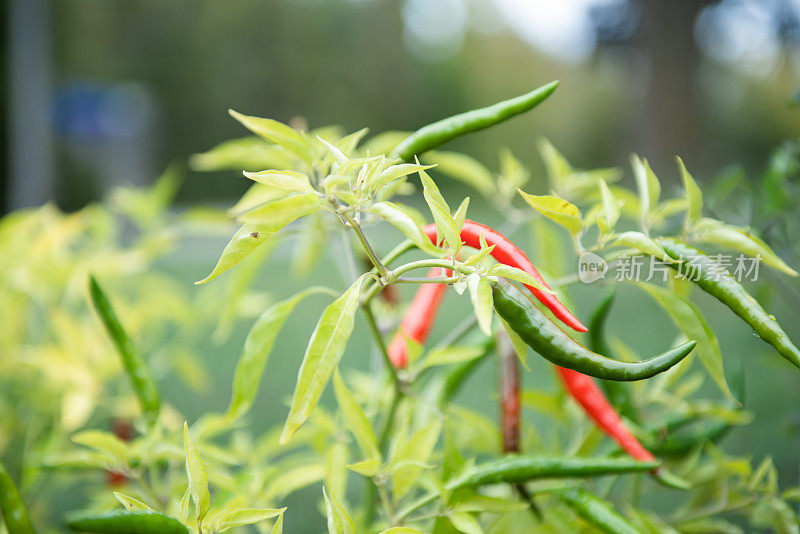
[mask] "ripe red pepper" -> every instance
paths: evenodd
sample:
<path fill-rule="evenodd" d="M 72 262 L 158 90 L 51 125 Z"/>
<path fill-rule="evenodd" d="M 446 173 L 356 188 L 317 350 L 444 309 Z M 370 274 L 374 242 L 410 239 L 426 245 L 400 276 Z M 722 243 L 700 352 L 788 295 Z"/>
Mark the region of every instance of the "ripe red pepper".
<path fill-rule="evenodd" d="M 397 368 L 405 368 L 408 362 L 408 350 L 405 337 L 421 343 L 425 342 L 432 327 L 440 304 L 443 298 L 448 286 L 442 283 L 425 283 L 420 286 L 401 323 L 399 330 L 395 335 L 387 350 L 391 362 Z M 430 270 L 428 277 L 433 278 L 443 276 L 444 268 L 435 268 Z"/>
<path fill-rule="evenodd" d="M 628 431 L 621 418 L 593 378 L 570 369 L 563 368 L 556 366 L 559 376 L 568 392 L 581 406 L 589 417 L 609 436 L 613 439 L 633 458 L 643 461 L 652 461 L 656 458 Z"/>
<path fill-rule="evenodd" d="M 557 366 L 558 374 L 568 392 L 581 406 L 586 413 L 607 435 L 613 439 L 633 458 L 643 461 L 651 461 L 656 459 L 628 430 L 619 416 L 593 378 L 575 371 Z M 480 248 L 480 234 L 488 245 L 496 245 L 491 254 L 497 261 L 523 270 L 545 286 L 549 287 L 524 253 L 503 235 L 491 228 L 467 219 L 462 229 L 461 238 L 466 245 L 476 249 Z M 423 284 L 419 289 L 401 325 L 401 329 L 410 338 L 422 343 L 426 340 L 446 288 L 446 284 Z M 552 294 L 525 286 L 564 323 L 578 331 L 588 331 Z M 511 450 L 517 445 L 512 423 L 518 417 L 518 407 L 513 405 L 515 396 L 512 391 L 502 391 L 503 415 L 508 417 L 508 425 L 504 424 L 504 448 Z M 396 367 L 404 367 L 408 361 L 407 346 L 401 334 L 397 333 L 389 348 L 389 357 Z M 434 223 L 422 228 L 435 245 L 438 237 Z M 441 276 L 441 269 L 434 269 L 429 273 L 429 277 Z"/>
<path fill-rule="evenodd" d="M 491 255 L 499 262 L 523 270 L 547 288 L 549 287 L 523 251 L 518 248 L 504 235 L 489 227 L 468 219 L 464 223 L 460 236 L 463 243 L 475 249 L 480 249 L 480 237 L 482 233 L 487 245 L 494 246 Z M 544 304 L 555 316 L 571 328 L 577 331 L 584 332 L 589 331 L 553 294 L 544 292 L 532 286 L 526 286 L 540 302 Z M 437 245 L 437 232 L 435 224 L 429 224 L 422 229 L 433 243 Z"/>

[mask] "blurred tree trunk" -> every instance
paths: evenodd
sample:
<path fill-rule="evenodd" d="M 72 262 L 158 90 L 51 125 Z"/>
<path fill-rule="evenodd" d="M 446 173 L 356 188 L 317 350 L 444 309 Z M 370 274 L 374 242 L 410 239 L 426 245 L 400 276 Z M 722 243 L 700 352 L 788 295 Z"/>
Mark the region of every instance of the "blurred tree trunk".
<path fill-rule="evenodd" d="M 698 151 L 702 145 L 698 142 L 700 135 L 698 115 L 702 113 L 697 103 L 695 83 L 700 54 L 694 40 L 694 27 L 697 17 L 704 7 L 709 4 L 709 0 L 682 0 L 678 1 L 656 0 L 644 0 L 645 24 L 642 46 L 650 58 L 650 79 L 640 118 L 643 123 L 638 131 L 644 132 L 637 149 L 660 168 L 669 167 L 676 154 L 685 158 L 689 164 L 699 156 Z"/>

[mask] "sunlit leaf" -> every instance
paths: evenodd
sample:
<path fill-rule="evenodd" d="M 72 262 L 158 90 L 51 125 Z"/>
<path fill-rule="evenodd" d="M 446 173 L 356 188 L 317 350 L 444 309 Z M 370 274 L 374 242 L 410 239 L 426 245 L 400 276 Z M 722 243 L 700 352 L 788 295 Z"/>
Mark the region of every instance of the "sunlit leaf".
<path fill-rule="evenodd" d="M 494 179 L 492 173 L 484 165 L 474 158 L 465 154 L 446 151 L 429 151 L 423 155 L 423 162 L 436 165 L 436 172 L 440 172 L 450 177 L 460 181 L 474 188 L 485 196 L 491 195 L 495 189 Z"/>
<path fill-rule="evenodd" d="M 528 273 L 518 268 L 499 263 L 494 265 L 487 271 L 487 275 L 492 276 L 498 276 L 517 281 L 536 288 L 545 293 L 555 294 L 555 291 L 544 286 L 542 283 L 535 279 Z"/>
<path fill-rule="evenodd" d="M 576 206 L 561 198 L 549 195 L 543 195 L 539 196 L 526 193 L 521 190 L 517 190 L 526 202 L 540 213 L 569 230 L 573 235 L 579 233 L 583 227 L 580 211 Z"/>
<path fill-rule="evenodd" d="M 414 434 L 404 443 L 399 446 L 392 458 L 391 464 L 395 466 L 400 465 L 392 473 L 392 486 L 395 497 L 399 499 L 406 495 L 413 488 L 423 469 L 420 465 L 425 465 L 428 461 L 438 440 L 442 424 L 438 421 L 434 421 Z"/>
<path fill-rule="evenodd" d="M 423 367 L 428 367 L 453 364 L 467 362 L 479 357 L 484 353 L 484 349 L 479 346 L 469 346 L 449 345 L 432 349 L 422 362 Z"/>
<path fill-rule="evenodd" d="M 688 204 L 687 217 L 686 221 L 687 227 L 690 227 L 701 219 L 702 215 L 703 199 L 703 194 L 696 182 L 687 170 L 681 158 L 676 156 L 676 160 L 680 170 L 686 197 Z"/>
<path fill-rule="evenodd" d="M 287 299 L 274 304 L 264 311 L 254 324 L 247 336 L 241 355 L 237 364 L 234 376 L 231 399 L 227 412 L 231 418 L 238 418 L 245 414 L 250 408 L 255 399 L 267 360 L 270 354 L 276 338 L 286 319 L 299 302 L 308 296 L 320 293 L 329 293 L 333 291 L 320 287 L 310 287 Z"/>
<path fill-rule="evenodd" d="M 480 329 L 487 335 L 491 335 L 491 326 L 493 315 L 493 296 L 490 282 L 476 273 L 472 273 L 467 277 L 467 281 L 470 292 L 470 297 L 478 323 Z"/>
<path fill-rule="evenodd" d="M 308 192 L 312 191 L 308 176 L 302 173 L 286 170 L 265 170 L 257 172 L 243 172 L 244 176 L 267 187 L 288 193 L 293 192 Z"/>
<path fill-rule="evenodd" d="M 253 524 L 282 515 L 286 508 L 272 509 L 245 508 L 230 511 L 219 518 L 220 523 L 217 532 L 222 532 L 232 528 Z"/>
<path fill-rule="evenodd" d="M 309 342 L 298 376 L 289 414 L 280 439 L 280 443 L 286 443 L 306 420 L 316 405 L 342 356 L 354 326 L 354 316 L 358 305 L 361 285 L 365 279 L 363 275 L 340 297 L 326 308 L 319 320 Z"/>
<path fill-rule="evenodd" d="M 72 440 L 76 443 L 93 449 L 106 455 L 111 459 L 122 464 L 127 463 L 128 453 L 126 444 L 115 435 L 111 433 L 97 430 L 87 430 L 78 433 L 72 436 Z"/>
<path fill-rule="evenodd" d="M 420 171 L 419 175 L 423 185 L 424 190 L 423 194 L 434 218 L 440 238 L 443 237 L 445 241 L 453 251 L 458 251 L 461 245 L 460 234 L 458 226 L 450 211 L 449 206 L 439 191 L 439 189 L 425 171 Z"/>
<path fill-rule="evenodd" d="M 333 378 L 335 395 L 346 424 L 352 433 L 362 452 L 367 459 L 380 458 L 380 453 L 377 444 L 377 439 L 369 421 L 358 403 L 356 402 L 351 393 L 347 388 L 338 370 L 334 374 Z"/>
<path fill-rule="evenodd" d="M 189 481 L 189 488 L 192 499 L 195 505 L 195 517 L 199 522 L 204 518 L 211 506 L 211 501 L 208 486 L 208 477 L 205 465 L 201 457 L 192 442 L 189 432 L 188 424 L 184 421 L 183 436 L 186 460 L 186 470 Z"/>
<path fill-rule="evenodd" d="M 797 272 L 780 259 L 764 241 L 744 230 L 726 225 L 714 225 L 706 229 L 702 230 L 696 238 L 697 242 L 708 243 L 735 250 L 753 258 L 759 257 L 768 265 L 786 274 L 794 277 L 799 276 Z"/>
<path fill-rule="evenodd" d="M 153 509 L 140 500 L 125 494 L 118 492 L 113 492 L 114 496 L 126 510 L 132 511 L 141 510 L 151 510 Z"/>
<path fill-rule="evenodd" d="M 274 143 L 282 146 L 295 154 L 308 163 L 311 163 L 312 159 L 309 145 L 304 138 L 300 134 L 290 127 L 275 120 L 244 115 L 233 110 L 229 110 L 229 114 L 254 133 Z"/>
<path fill-rule="evenodd" d="M 433 245 L 430 239 L 426 236 L 421 227 L 410 212 L 408 211 L 406 206 L 391 202 L 380 202 L 372 205 L 369 209 L 369 211 L 379 216 L 391 224 L 401 232 L 419 248 L 424 251 L 437 255 L 441 252 L 438 248 Z"/>
<path fill-rule="evenodd" d="M 460 532 L 467 534 L 483 534 L 483 530 L 480 525 L 480 524 L 471 514 L 464 512 L 453 512 L 447 516 L 452 525 Z"/>

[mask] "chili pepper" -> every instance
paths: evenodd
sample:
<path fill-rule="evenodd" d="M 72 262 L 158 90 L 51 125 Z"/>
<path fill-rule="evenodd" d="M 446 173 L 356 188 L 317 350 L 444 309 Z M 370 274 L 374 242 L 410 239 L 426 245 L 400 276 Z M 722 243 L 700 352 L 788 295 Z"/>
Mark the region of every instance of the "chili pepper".
<path fill-rule="evenodd" d="M 74 531 L 92 533 L 139 534 L 190 534 L 190 530 L 181 522 L 171 517 L 151 511 L 136 511 L 118 510 L 102 514 L 86 513 L 78 513 L 69 515 L 65 519 L 66 526 Z"/>
<path fill-rule="evenodd" d="M 696 345 L 696 341 L 690 341 L 650 359 L 635 363 L 619 361 L 594 353 L 576 341 L 538 309 L 528 297 L 513 284 L 502 279 L 493 285 L 494 307 L 498 313 L 521 338 L 527 344 L 543 357 L 558 365 L 592 376 L 609 380 L 631 381 L 649 378 L 673 366 L 690 353 Z"/>
<path fill-rule="evenodd" d="M 399 330 L 395 335 L 387 350 L 390 359 L 395 368 L 405 368 L 408 362 L 408 349 L 405 337 L 420 343 L 424 343 L 430 332 L 437 312 L 448 286 L 442 283 L 425 283 L 420 286 L 401 323 Z M 429 278 L 442 277 L 444 269 L 440 268 L 432 268 L 428 274 Z"/>
<path fill-rule="evenodd" d="M 573 478 L 641 472 L 652 470 L 659 466 L 658 462 L 645 462 L 621 458 L 593 458 L 510 455 L 503 458 L 486 462 L 478 465 L 447 483 L 446 488 L 450 491 L 461 488 L 503 483 L 520 483 L 543 478 Z"/>
<path fill-rule="evenodd" d="M 120 356 L 124 367 L 145 416 L 151 424 L 157 419 L 160 408 L 160 397 L 154 380 L 142 356 L 135 348 L 132 341 L 128 336 L 119 321 L 106 295 L 101 288 L 94 276 L 90 276 L 90 292 L 93 304 Z"/>
<path fill-rule="evenodd" d="M 133 440 L 135 432 L 132 423 L 125 419 L 114 419 L 112 426 L 112 431 L 121 441 L 128 442 Z M 125 485 L 128 481 L 128 477 L 121 472 L 113 470 L 108 470 L 106 473 L 106 477 L 107 485 L 113 487 L 117 487 Z"/>
<path fill-rule="evenodd" d="M 589 329 L 589 349 L 600 354 L 609 355 L 614 354 L 606 341 L 604 330 L 605 324 L 615 297 L 615 291 L 611 290 L 595 310 L 590 320 Z M 610 400 L 611 404 L 617 408 L 620 414 L 635 420 L 637 419 L 636 408 L 631 397 L 630 390 L 626 384 L 614 381 L 602 381 L 600 385 Z"/>
<path fill-rule="evenodd" d="M 499 262 L 523 270 L 546 288 L 550 288 L 522 250 L 517 247 L 505 236 L 499 232 L 489 227 L 468 219 L 464 223 L 460 235 L 462 242 L 468 246 L 477 249 L 481 247 L 480 236 L 482 235 L 488 247 L 494 245 L 491 255 Z M 585 333 L 588 329 L 575 317 L 566 308 L 553 294 L 544 292 L 534 287 L 525 285 L 540 302 L 541 302 L 559 319 L 572 329 Z M 435 224 L 429 224 L 422 229 L 435 245 L 439 243 Z"/>
<path fill-rule="evenodd" d="M 568 392 L 583 408 L 586 413 L 604 432 L 615 440 L 633 458 L 644 461 L 652 461 L 655 457 L 647 450 L 643 446 L 624 425 L 623 421 L 609 402 L 597 384 L 591 377 L 573 370 L 560 367 L 557 368 L 558 373 Z"/>
<path fill-rule="evenodd" d="M 9 534 L 34 534 L 35 531 L 31 522 L 26 508 L 17 488 L 8 472 L 2 463 L 0 463 L 0 511 Z"/>
<path fill-rule="evenodd" d="M 671 263 L 667 265 L 683 273 L 703 290 L 716 298 L 728 307 L 751 327 L 756 335 L 774 347 L 780 355 L 800 369 L 800 350 L 791 341 L 779 325 L 773 316 L 769 315 L 738 281 L 716 262 L 699 250 L 677 239 L 671 238 L 663 238 L 660 243 L 669 256 L 676 260 L 680 260 L 679 264 Z"/>
<path fill-rule="evenodd" d="M 583 488 L 569 488 L 555 492 L 559 498 L 580 516 L 590 524 L 604 532 L 611 534 L 640 534 L 640 531 L 608 504 Z"/>
<path fill-rule="evenodd" d="M 494 104 L 490 106 L 466 112 L 449 117 L 425 126 L 411 134 L 393 149 L 392 155 L 407 161 L 415 156 L 437 147 L 455 138 L 466 134 L 484 129 L 509 119 L 533 108 L 543 101 L 554 92 L 558 85 L 558 81 L 553 81 L 526 94 Z"/>

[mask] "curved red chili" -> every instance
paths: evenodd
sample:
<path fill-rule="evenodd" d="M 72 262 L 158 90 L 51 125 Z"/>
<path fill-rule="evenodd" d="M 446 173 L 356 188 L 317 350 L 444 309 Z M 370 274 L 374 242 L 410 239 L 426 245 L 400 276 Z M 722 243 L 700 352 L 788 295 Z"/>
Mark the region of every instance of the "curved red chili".
<path fill-rule="evenodd" d="M 448 286 L 442 283 L 425 283 L 420 286 L 415 295 L 413 300 L 408 308 L 399 328 L 387 350 L 391 363 L 397 368 L 405 368 L 408 362 L 408 350 L 405 336 L 419 343 L 424 343 L 433 325 L 437 312 Z M 427 276 L 431 278 L 443 276 L 444 268 L 432 268 Z"/>
<path fill-rule="evenodd" d="M 613 439 L 633 458 L 643 461 L 653 461 L 655 458 L 630 432 L 625 426 L 621 418 L 617 413 L 593 378 L 570 369 L 556 366 L 560 379 L 569 393 L 581 406 L 589 417 L 609 436 Z"/>
<path fill-rule="evenodd" d="M 491 255 L 499 262 L 523 270 L 547 288 L 549 287 L 524 252 L 513 244 L 509 239 L 499 232 L 489 227 L 468 219 L 464 223 L 461 233 L 461 239 L 467 246 L 478 249 L 480 248 L 480 237 L 482 233 L 488 246 L 494 245 Z M 572 329 L 581 332 L 589 331 L 553 294 L 544 292 L 532 286 L 526 286 L 540 302 L 544 304 L 554 315 Z M 437 232 L 435 224 L 429 224 L 422 229 L 433 243 L 437 245 Z"/>

